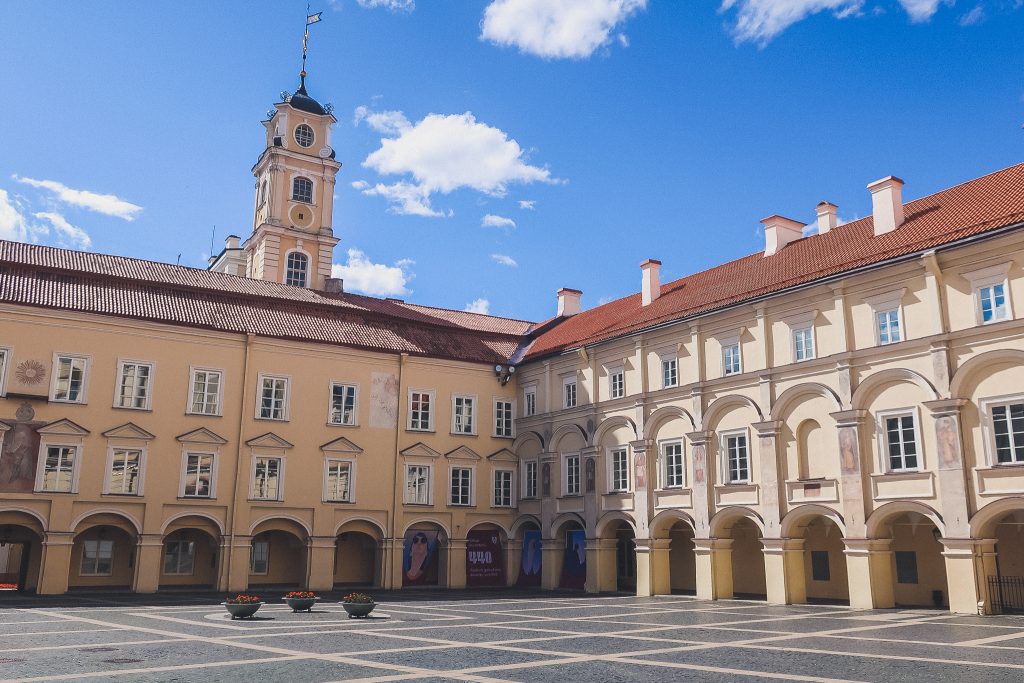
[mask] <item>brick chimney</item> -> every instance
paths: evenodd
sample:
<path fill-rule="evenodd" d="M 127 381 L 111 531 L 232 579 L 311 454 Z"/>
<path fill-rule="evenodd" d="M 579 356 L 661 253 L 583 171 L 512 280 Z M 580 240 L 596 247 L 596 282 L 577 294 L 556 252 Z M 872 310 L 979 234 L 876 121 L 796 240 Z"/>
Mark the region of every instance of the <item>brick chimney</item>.
<path fill-rule="evenodd" d="M 837 227 L 837 205 L 831 203 L 827 201 L 822 201 L 816 206 L 817 220 L 817 230 L 818 234 L 825 234 Z"/>
<path fill-rule="evenodd" d="M 642 305 L 647 306 L 660 297 L 660 268 L 662 264 L 659 260 L 651 259 L 647 259 L 640 264 L 642 272 Z"/>
<path fill-rule="evenodd" d="M 581 309 L 580 302 L 583 291 L 567 288 L 563 288 L 557 291 L 558 304 L 557 313 L 558 317 L 567 317 L 575 315 L 579 313 Z"/>
<path fill-rule="evenodd" d="M 788 244 L 802 237 L 803 223 L 777 215 L 773 215 L 761 221 L 764 226 L 766 243 L 764 257 L 774 255 Z"/>
<path fill-rule="evenodd" d="M 867 187 L 871 193 L 874 230 L 874 235 L 881 235 L 892 231 L 899 227 L 904 221 L 904 216 L 902 198 L 902 188 L 905 181 L 893 176 L 889 176 L 869 184 Z"/>

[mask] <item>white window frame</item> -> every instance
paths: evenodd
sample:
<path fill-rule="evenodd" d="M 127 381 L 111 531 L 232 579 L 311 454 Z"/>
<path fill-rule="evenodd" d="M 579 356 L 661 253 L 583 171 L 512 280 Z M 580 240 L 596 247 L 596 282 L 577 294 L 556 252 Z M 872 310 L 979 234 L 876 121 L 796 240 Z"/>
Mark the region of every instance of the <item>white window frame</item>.
<path fill-rule="evenodd" d="M 743 374 L 742 345 L 738 336 L 734 337 L 726 338 L 720 341 L 721 347 L 721 373 L 723 377 Z M 737 361 L 735 370 L 731 370 L 727 362 L 727 351 L 733 348 L 734 346 L 736 350 L 736 359 Z"/>
<path fill-rule="evenodd" d="M 82 541 L 81 554 L 79 561 L 79 576 L 87 577 L 106 576 L 110 576 L 113 574 L 114 562 L 114 555 L 116 547 L 113 539 L 85 539 Z M 105 572 L 93 571 L 84 571 L 84 563 L 86 559 L 86 550 L 87 544 L 96 544 L 96 553 L 94 566 L 97 565 L 100 557 L 100 550 L 105 543 L 109 546 L 110 554 L 110 570 Z"/>
<path fill-rule="evenodd" d="M 750 484 L 753 480 L 753 468 L 749 430 L 744 428 L 720 432 L 719 442 L 719 464 L 722 482 L 726 484 Z M 729 440 L 743 436 L 745 441 L 747 478 L 733 478 L 730 463 Z"/>
<path fill-rule="evenodd" d="M 9 367 L 12 355 L 12 350 L 8 347 L 0 347 L 0 397 L 6 397 L 8 367 Z"/>
<path fill-rule="evenodd" d="M 661 489 L 682 489 L 686 488 L 687 481 L 686 462 L 686 451 L 683 439 L 679 438 L 661 441 L 658 445 L 661 466 L 659 469 L 661 477 Z M 679 446 L 680 450 L 680 483 L 676 484 L 671 483 L 667 448 L 673 446 Z"/>
<path fill-rule="evenodd" d="M 211 417 L 218 417 L 223 415 L 223 401 L 226 372 L 222 369 L 198 366 L 191 366 L 189 372 L 189 382 L 187 395 L 186 414 Z M 194 405 L 196 376 L 199 372 L 208 374 L 215 373 L 219 375 L 216 398 L 216 410 L 213 412 L 200 412 L 194 411 Z M 205 400 L 206 394 L 204 391 L 204 406 L 206 405 Z"/>
<path fill-rule="evenodd" d="M 316 206 L 315 200 L 317 193 L 317 185 L 315 180 L 308 175 L 300 173 L 295 173 L 292 177 L 289 192 L 289 201 L 301 203 L 311 206 Z M 297 197 L 295 191 L 296 181 L 300 179 L 307 180 L 310 184 L 310 195 L 309 200 Z"/>
<path fill-rule="evenodd" d="M 562 407 L 565 409 L 572 409 L 579 406 L 579 390 L 576 373 L 562 378 Z M 572 399 L 571 405 L 568 399 L 568 388 L 571 384 L 573 388 L 572 395 Z"/>
<path fill-rule="evenodd" d="M 523 482 L 523 499 L 538 499 L 540 490 L 539 486 L 540 470 L 540 464 L 538 460 L 527 460 L 523 462 L 523 470 L 522 474 Z M 530 472 L 531 465 L 533 470 L 533 475 L 531 479 Z"/>
<path fill-rule="evenodd" d="M 679 386 L 679 360 L 677 355 L 664 355 L 659 357 L 660 359 L 662 389 L 674 388 Z M 671 363 L 673 379 L 671 383 L 667 382 L 668 372 L 667 368 Z"/>
<path fill-rule="evenodd" d="M 193 450 L 187 449 L 183 451 L 179 479 L 179 498 L 193 500 L 212 500 L 216 498 L 217 494 L 218 455 L 215 451 Z M 186 495 L 186 478 L 188 467 L 188 457 L 193 456 L 211 456 L 210 490 L 207 496 L 193 495 Z"/>
<path fill-rule="evenodd" d="M 291 380 L 291 376 L 271 373 L 259 373 L 257 383 L 257 391 L 255 411 L 255 419 L 283 422 L 289 421 Z M 282 415 L 279 417 L 266 417 L 262 415 L 262 407 L 264 395 L 264 384 L 265 380 L 284 381 L 284 387 L 282 409 Z"/>
<path fill-rule="evenodd" d="M 284 269 L 282 283 L 288 286 L 294 286 L 308 288 L 311 286 L 312 257 L 308 252 L 303 249 L 296 247 L 285 252 L 282 262 Z M 303 278 L 302 284 L 296 284 L 289 282 L 292 269 L 289 264 L 289 259 L 294 253 L 305 257 L 305 268 L 302 272 Z"/>
<path fill-rule="evenodd" d="M 328 409 L 327 424 L 331 426 L 336 426 L 359 427 L 359 387 L 357 383 L 340 381 L 330 381 L 328 389 Z M 353 393 L 353 404 L 350 422 L 338 421 L 334 421 L 334 391 L 336 387 L 343 387 L 350 388 Z M 344 419 L 344 398 L 343 396 L 342 407 L 342 416 Z"/>
<path fill-rule="evenodd" d="M 493 401 L 494 418 L 493 423 L 494 431 L 493 436 L 496 438 L 515 438 L 515 402 L 513 398 L 500 397 L 496 397 Z M 499 410 L 499 404 L 506 404 L 508 408 L 508 434 L 501 433 L 499 429 L 499 419 L 502 413 Z"/>
<path fill-rule="evenodd" d="M 411 388 L 408 393 L 408 412 L 407 431 L 430 432 L 435 432 L 435 421 L 437 409 L 436 390 L 417 389 Z M 413 398 L 415 394 L 426 395 L 429 397 L 429 407 L 427 423 L 427 427 L 419 426 L 413 426 Z"/>
<path fill-rule="evenodd" d="M 405 505 L 428 506 L 433 505 L 434 472 L 434 468 L 433 464 L 427 463 L 405 463 L 404 470 L 405 475 L 403 481 L 403 501 Z M 409 472 L 412 467 L 427 469 L 426 492 L 426 501 L 410 500 L 408 495 L 409 491 Z"/>
<path fill-rule="evenodd" d="M 514 508 L 516 504 L 515 470 L 511 468 L 494 468 L 492 471 L 492 495 L 491 506 L 495 508 L 504 508 L 502 509 Z M 498 500 L 498 475 L 508 475 L 509 479 L 509 485 L 508 489 L 509 499 L 507 504 Z"/>
<path fill-rule="evenodd" d="M 872 309 L 872 319 L 873 335 L 875 346 L 883 346 L 902 342 L 907 339 L 903 305 L 902 301 L 906 293 L 906 288 L 895 289 L 880 294 L 865 298 L 864 302 Z M 879 316 L 883 313 L 887 314 L 895 311 L 897 316 L 897 327 L 900 338 L 896 340 L 882 341 L 879 326 Z"/>
<path fill-rule="evenodd" d="M 195 571 L 196 549 L 197 545 L 196 541 L 177 539 L 179 540 L 165 540 L 161 557 L 161 566 L 160 571 L 161 575 L 170 576 L 193 576 Z M 179 554 L 178 557 L 177 568 L 179 571 L 170 572 L 166 571 L 166 560 L 169 555 L 168 550 L 171 544 L 179 546 L 183 544 L 190 546 L 192 551 L 191 571 L 187 572 L 180 571 L 181 563 Z"/>
<path fill-rule="evenodd" d="M 562 455 L 562 477 L 562 494 L 564 497 L 571 496 L 580 496 L 583 492 L 583 465 L 581 452 L 567 453 Z M 575 490 L 571 490 L 569 486 L 569 461 L 575 458 L 577 473 Z"/>
<path fill-rule="evenodd" d="M 452 435 L 467 436 L 477 435 L 478 425 L 478 408 L 479 402 L 476 395 L 458 394 L 453 394 L 451 398 L 451 431 Z M 469 430 L 461 429 L 457 429 L 457 410 L 456 406 L 458 400 L 462 400 L 464 409 L 467 401 L 469 402 Z"/>
<path fill-rule="evenodd" d="M 631 491 L 632 478 L 631 475 L 631 460 L 628 446 L 622 445 L 608 448 L 607 453 L 607 472 L 608 492 L 613 494 L 618 493 L 626 493 Z M 623 472 L 625 479 L 624 483 L 617 481 L 616 462 L 619 455 L 623 456 L 624 463 L 623 468 Z"/>
<path fill-rule="evenodd" d="M 924 439 L 921 430 L 921 421 L 919 412 L 916 407 L 908 407 L 879 411 L 876 415 L 876 425 L 880 472 L 897 474 L 919 472 L 925 471 Z M 895 468 L 891 467 L 887 426 L 887 419 L 905 417 L 910 416 L 913 422 L 915 441 L 915 454 L 917 461 L 916 467 L 910 468 Z M 907 455 L 903 454 L 903 460 Z"/>
<path fill-rule="evenodd" d="M 537 393 L 536 386 L 525 386 L 523 397 L 523 415 L 526 417 L 530 417 L 537 414 Z"/>
<path fill-rule="evenodd" d="M 626 397 L 625 374 L 624 366 L 620 365 L 612 366 L 607 369 L 608 393 L 609 400 L 614 400 Z"/>
<path fill-rule="evenodd" d="M 324 466 L 323 491 L 323 502 L 328 503 L 355 503 L 356 461 L 353 459 L 328 457 L 330 458 L 325 458 Z M 329 488 L 329 475 L 332 464 L 348 465 L 348 495 L 344 498 L 333 497 Z"/>
<path fill-rule="evenodd" d="M 284 492 L 286 460 L 284 456 L 275 454 L 253 453 L 251 460 L 249 484 L 249 501 L 283 501 L 285 496 Z M 278 478 L 276 496 L 272 497 L 266 497 L 257 495 L 257 483 L 256 479 L 259 460 L 276 460 L 278 463 L 277 480 Z"/>
<path fill-rule="evenodd" d="M 147 458 L 147 448 L 140 446 L 121 446 L 109 445 L 107 450 L 106 465 L 102 494 L 125 497 L 141 497 L 144 493 L 145 470 Z M 112 490 L 113 470 L 115 451 L 139 451 L 138 464 L 137 491 L 133 493 Z"/>
<path fill-rule="evenodd" d="M 1024 461 L 1013 461 L 1001 464 L 998 460 L 998 454 L 995 441 L 996 436 L 994 419 L 991 409 L 1012 404 L 1024 403 L 1024 394 L 1013 394 L 982 399 L 979 403 L 985 448 L 985 459 L 988 467 L 1018 467 L 1024 465 Z M 1012 431 L 1011 426 L 1011 452 L 1013 448 Z"/>
<path fill-rule="evenodd" d="M 42 493 L 66 493 L 77 494 L 79 478 L 81 469 L 81 460 L 83 456 L 83 445 L 64 441 L 49 441 L 44 438 L 40 442 L 35 485 L 35 492 Z M 45 488 L 46 463 L 48 448 L 68 448 L 73 450 L 70 486 L 69 490 L 49 489 Z"/>
<path fill-rule="evenodd" d="M 88 404 L 88 390 L 91 365 L 91 356 L 89 355 L 57 352 L 53 354 L 49 400 L 53 402 L 72 404 Z M 73 370 L 75 361 L 82 361 L 82 378 L 80 396 L 75 400 L 56 398 L 57 386 L 59 379 L 59 368 L 61 359 L 71 359 Z"/>
<path fill-rule="evenodd" d="M 476 470 L 475 466 L 458 464 L 449 466 L 448 471 L 448 505 L 454 507 L 472 507 L 476 505 Z M 453 477 L 456 471 L 469 471 L 468 486 L 468 502 L 456 502 L 454 498 L 453 483 Z M 460 491 L 460 497 L 462 492 Z"/>
<path fill-rule="evenodd" d="M 792 358 L 794 363 L 799 363 L 817 358 L 816 328 L 813 323 L 809 322 L 799 326 L 793 326 L 791 329 L 791 338 Z M 807 346 L 809 342 L 809 353 L 801 357 L 801 350 L 807 351 Z M 801 338 L 803 338 L 804 343 L 801 347 Z"/>
<path fill-rule="evenodd" d="M 1011 291 L 1008 273 L 1013 261 L 1003 263 L 968 272 L 962 273 L 962 277 L 970 282 L 975 311 L 976 324 L 979 326 L 992 324 L 1014 319 Z M 993 287 L 997 285 L 1002 285 L 1004 297 L 1005 316 L 985 321 L 982 305 L 981 289 Z"/>
<path fill-rule="evenodd" d="M 117 372 L 114 392 L 113 407 L 119 409 L 148 411 L 152 409 L 152 403 L 155 369 L 155 365 L 153 362 L 128 359 L 119 359 L 117 365 Z M 124 369 L 126 365 L 143 366 L 149 369 L 147 380 L 145 399 L 143 406 L 125 405 L 121 405 L 122 392 L 122 388 L 124 381 Z"/>

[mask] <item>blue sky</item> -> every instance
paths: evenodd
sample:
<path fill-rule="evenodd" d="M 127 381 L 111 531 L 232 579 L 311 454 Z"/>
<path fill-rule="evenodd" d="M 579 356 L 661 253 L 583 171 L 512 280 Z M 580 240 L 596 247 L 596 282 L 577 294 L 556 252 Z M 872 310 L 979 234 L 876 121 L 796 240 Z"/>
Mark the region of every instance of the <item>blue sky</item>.
<path fill-rule="evenodd" d="M 640 260 L 661 259 L 665 281 L 763 249 L 759 218 L 776 213 L 812 223 L 816 202 L 830 199 L 847 221 L 870 212 L 867 182 L 892 173 L 905 179 L 904 199 L 912 199 L 1024 160 L 1024 9 L 1022 0 L 526 0 L 322 0 L 323 21 L 311 27 L 310 92 L 335 106 L 334 148 L 344 165 L 338 176 L 334 231 L 341 241 L 334 256 L 347 287 L 429 304 L 537 320 L 553 315 L 558 287 L 582 288 L 584 308 L 639 290 Z M 264 142 L 260 121 L 280 91 L 296 87 L 305 2 L 58 3 L 0 2 L 0 91 L 6 95 L 0 156 L 0 236 L 173 262 L 202 267 L 216 226 L 216 251 L 230 231 L 247 236 L 253 203 L 252 166 Z"/>

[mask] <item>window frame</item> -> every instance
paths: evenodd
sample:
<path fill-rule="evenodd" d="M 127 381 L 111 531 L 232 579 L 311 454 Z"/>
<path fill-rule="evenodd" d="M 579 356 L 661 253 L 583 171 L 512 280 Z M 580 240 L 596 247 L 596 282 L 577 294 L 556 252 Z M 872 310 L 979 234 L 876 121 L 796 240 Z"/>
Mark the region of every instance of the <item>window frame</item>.
<path fill-rule="evenodd" d="M 498 397 L 494 397 L 493 404 L 494 417 L 493 424 L 494 430 L 493 434 L 494 438 L 515 439 L 515 402 L 512 398 Z M 502 414 L 499 409 L 499 404 L 503 404 L 507 405 L 507 414 L 508 425 L 507 433 L 502 433 L 499 429 L 501 417 Z"/>
<path fill-rule="evenodd" d="M 49 397 L 48 401 L 57 403 L 85 405 L 88 403 L 88 394 L 89 378 L 92 359 L 91 355 L 57 352 L 53 353 Z M 61 359 L 71 359 L 73 370 L 75 361 L 82 361 L 82 374 L 80 396 L 75 400 L 57 398 L 56 393 L 59 380 L 59 367 Z M 68 393 L 70 393 L 70 376 Z"/>
<path fill-rule="evenodd" d="M 535 385 L 531 385 L 523 388 L 523 413 L 524 417 L 531 417 L 537 414 L 537 390 Z"/>
<path fill-rule="evenodd" d="M 309 124 L 302 120 L 293 130 L 293 139 L 300 149 L 309 149 L 315 144 L 316 138 L 315 130 Z M 309 131 L 309 140 L 308 144 L 303 145 L 299 138 L 299 131 L 304 128 Z"/>
<path fill-rule="evenodd" d="M 571 375 L 562 377 L 562 405 L 563 409 L 573 409 L 579 407 L 579 391 L 577 378 L 575 373 Z M 572 385 L 572 401 L 571 406 L 568 397 L 568 387 Z"/>
<path fill-rule="evenodd" d="M 616 400 L 626 397 L 625 371 L 623 365 L 616 365 L 607 368 L 607 387 L 609 400 Z"/>
<path fill-rule="evenodd" d="M 435 420 L 437 407 L 436 394 L 436 390 L 430 389 L 431 390 L 410 388 L 408 391 L 408 406 L 407 431 L 422 432 L 435 432 Z M 429 403 L 427 419 L 427 427 L 413 427 L 413 406 L 414 394 L 425 395 L 429 396 Z M 422 413 L 422 409 L 418 412 Z"/>
<path fill-rule="evenodd" d="M 1014 319 L 1011 288 L 1009 278 L 1009 270 L 1013 262 L 1008 260 L 1007 262 L 961 273 L 962 277 L 970 283 L 972 291 L 972 298 L 975 311 L 975 320 L 977 326 L 989 325 Z M 986 322 L 984 318 L 983 301 L 981 295 L 981 290 L 1002 285 L 1005 311 L 1005 317 L 994 317 Z"/>
<path fill-rule="evenodd" d="M 516 480 L 514 468 L 497 467 L 492 469 L 491 483 L 492 483 L 491 507 L 495 508 L 506 509 L 515 508 L 517 503 L 516 496 Z M 498 500 L 498 475 L 508 475 L 508 504 Z"/>
<path fill-rule="evenodd" d="M 291 377 L 287 375 L 258 372 L 257 385 L 258 390 L 256 398 L 255 417 L 256 420 L 264 420 L 280 422 L 288 422 L 290 419 L 290 409 Z M 262 413 L 264 393 L 264 383 L 267 379 L 277 381 L 279 380 L 284 382 L 284 393 L 282 401 L 282 413 L 281 417 L 264 417 Z"/>
<path fill-rule="evenodd" d="M 223 404 L 224 388 L 226 373 L 224 369 L 200 366 L 190 366 L 189 373 L 189 381 L 186 408 L 186 414 L 191 415 L 209 417 L 219 417 L 223 416 Z M 196 374 L 201 372 L 206 374 L 217 373 L 219 376 L 216 398 L 216 408 L 215 412 L 197 412 L 193 410 L 194 406 Z M 208 378 L 206 383 L 204 383 L 204 389 L 208 386 Z M 207 395 L 204 390 L 204 399 Z"/>
<path fill-rule="evenodd" d="M 629 446 L 624 445 L 618 445 L 607 448 L 607 492 L 610 494 L 620 494 L 629 493 L 632 489 L 631 462 Z M 623 460 L 621 472 L 617 472 L 618 463 L 617 458 L 621 455 Z M 625 476 L 624 486 L 618 478 L 620 474 Z"/>
<path fill-rule="evenodd" d="M 888 474 L 902 474 L 922 472 L 926 471 L 925 463 L 924 440 L 921 430 L 921 422 L 919 412 L 916 407 L 908 407 L 880 411 L 876 413 L 876 419 L 877 441 L 880 460 L 880 472 Z M 888 419 L 895 419 L 911 416 L 914 433 L 915 458 L 918 462 L 914 468 L 892 468 L 887 423 Z M 907 455 L 904 451 L 900 456 L 905 464 Z M 901 440 L 901 444 L 907 443 Z M 900 430 L 904 430 L 901 425 Z"/>
<path fill-rule="evenodd" d="M 792 359 L 794 363 L 799 363 L 816 359 L 817 357 L 816 328 L 813 322 L 809 322 L 791 327 L 791 347 Z M 806 335 L 805 342 L 809 341 L 809 355 L 800 358 L 801 346 L 797 336 Z M 806 351 L 806 342 L 803 347 Z"/>
<path fill-rule="evenodd" d="M 64 493 L 77 494 L 83 454 L 83 445 L 62 440 L 51 441 L 44 438 L 40 441 L 34 493 Z M 46 476 L 46 463 L 49 448 L 69 449 L 73 451 L 70 482 L 68 490 L 54 489 L 45 488 Z"/>
<path fill-rule="evenodd" d="M 82 577 L 100 577 L 113 575 L 115 550 L 116 547 L 113 539 L 83 539 L 81 549 L 81 556 L 79 559 L 79 571 L 78 575 Z M 105 572 L 96 571 L 101 556 L 100 552 L 104 544 L 109 544 L 109 570 Z M 88 544 L 96 544 L 96 551 L 93 571 L 85 571 L 86 552 Z"/>
<path fill-rule="evenodd" d="M 451 399 L 451 434 L 457 436 L 476 436 L 478 432 L 478 406 L 479 404 L 477 395 L 463 394 L 452 394 Z M 469 430 L 461 430 L 457 429 L 457 422 L 458 412 L 457 405 L 459 400 L 463 401 L 463 409 L 469 400 Z"/>
<path fill-rule="evenodd" d="M 301 174 L 298 174 L 292 177 L 292 185 L 290 195 L 290 201 L 302 203 L 309 205 L 314 205 L 313 199 L 315 195 L 316 188 L 313 179 Z M 309 200 L 297 196 L 296 189 L 296 185 L 301 179 L 309 183 Z"/>
<path fill-rule="evenodd" d="M 452 507 L 474 507 L 476 503 L 476 467 L 471 465 L 457 464 L 455 465 L 450 465 L 448 469 L 448 505 Z M 461 502 L 462 494 L 461 488 L 464 482 L 459 482 L 460 489 L 459 493 L 460 501 L 456 503 L 455 496 L 455 483 L 454 479 L 456 471 L 463 472 L 468 472 L 468 489 L 465 493 L 466 498 L 466 502 Z"/>
<path fill-rule="evenodd" d="M 311 257 L 305 250 L 298 248 L 288 249 L 284 256 L 284 276 L 282 281 L 284 285 L 306 288 L 310 287 L 310 266 L 312 261 Z M 293 268 L 291 262 L 292 257 L 301 257 L 304 261 L 304 267 L 301 272 L 302 276 L 301 281 L 301 285 L 293 281 L 292 271 L 299 272 Z"/>
<path fill-rule="evenodd" d="M 719 440 L 719 465 L 723 484 L 750 485 L 754 480 L 753 466 L 751 455 L 751 442 L 748 428 L 741 428 L 721 432 Z M 729 440 L 743 437 L 746 463 L 746 478 L 733 478 Z"/>
<path fill-rule="evenodd" d="M 326 503 L 355 503 L 356 462 L 354 459 L 346 458 L 327 457 L 324 462 L 323 496 L 322 500 Z M 329 481 L 330 469 L 332 464 L 343 464 L 348 466 L 348 495 L 344 498 L 333 498 L 329 493 Z"/>
<path fill-rule="evenodd" d="M 160 574 L 166 576 L 194 576 L 195 572 L 196 548 L 196 541 L 177 539 L 179 540 L 165 540 L 161 561 L 161 565 Z M 191 564 L 191 571 L 187 572 L 177 571 L 171 572 L 167 572 L 167 559 L 169 555 L 168 550 L 172 544 L 177 545 L 186 544 L 190 546 L 192 551 Z M 177 568 L 180 569 L 180 554 L 178 557 Z"/>
<path fill-rule="evenodd" d="M 738 336 L 734 337 L 726 338 L 720 341 L 721 347 L 721 377 L 727 377 L 742 374 L 743 370 L 742 345 Z M 736 362 L 734 371 L 727 360 L 730 351 L 734 347 L 736 351 L 735 356 Z"/>
<path fill-rule="evenodd" d="M 249 491 L 249 500 L 254 501 L 267 502 L 265 501 L 278 502 L 283 501 L 285 497 L 284 487 L 285 483 L 285 478 L 286 458 L 282 455 L 258 453 L 253 453 L 250 466 Z M 260 460 L 271 461 L 277 461 L 277 487 L 276 496 L 273 497 L 257 495 L 257 474 Z"/>
<path fill-rule="evenodd" d="M 258 540 L 254 537 L 250 542 L 250 564 L 248 570 L 249 576 L 264 576 L 269 575 L 269 564 L 271 553 L 271 544 L 269 538 L 265 540 Z M 266 549 L 265 568 L 263 571 L 255 571 L 256 553 L 256 544 L 265 545 Z"/>
<path fill-rule="evenodd" d="M 680 384 L 679 377 L 679 360 L 678 355 L 665 355 L 659 356 L 661 369 L 661 389 L 677 388 Z M 667 383 L 666 380 L 667 373 L 666 366 L 671 363 L 672 367 L 672 374 L 674 378 L 672 383 Z"/>
<path fill-rule="evenodd" d="M 140 497 L 144 495 L 145 466 L 147 458 L 147 448 L 143 446 L 130 446 L 108 445 L 106 460 L 106 466 L 103 483 L 102 494 L 123 497 Z M 136 476 L 137 488 L 135 493 L 112 490 L 114 458 L 117 451 L 138 451 L 138 471 Z"/>
<path fill-rule="evenodd" d="M 179 492 L 178 497 L 182 499 L 194 500 L 211 500 L 216 499 L 217 493 L 218 455 L 216 451 L 194 450 L 187 449 L 182 451 L 182 456 L 179 481 Z M 186 492 L 187 487 L 186 478 L 188 471 L 188 462 L 189 456 L 210 456 L 211 460 L 210 469 L 209 491 L 207 495 L 188 495 Z"/>
<path fill-rule="evenodd" d="M 12 348 L 8 347 L 0 346 L 0 397 L 5 397 L 7 392 L 7 380 L 8 370 L 13 354 Z"/>
<path fill-rule="evenodd" d="M 561 482 L 562 494 L 563 497 L 577 497 L 583 494 L 582 476 L 583 476 L 582 454 L 578 452 L 563 453 L 561 458 L 562 470 Z M 576 476 L 575 487 L 575 491 L 571 491 L 569 487 L 569 466 L 570 460 L 575 460 Z"/>
<path fill-rule="evenodd" d="M 523 494 L 521 499 L 528 500 L 535 500 L 540 498 L 539 493 L 540 491 L 539 482 L 540 462 L 536 459 L 522 461 L 523 469 L 522 475 L 523 487 Z M 534 473 L 530 476 L 531 465 Z"/>
<path fill-rule="evenodd" d="M 114 393 L 113 407 L 117 409 L 131 410 L 152 411 L 152 400 L 154 392 L 153 385 L 154 385 L 155 365 L 152 361 L 144 361 L 129 359 L 119 359 L 117 363 L 117 372 Z M 146 393 L 144 399 L 144 405 L 140 407 L 132 405 L 121 405 L 120 401 L 123 396 L 122 391 L 124 380 L 124 369 L 126 365 L 133 365 L 137 367 L 148 367 L 149 373 L 147 377 Z"/>
<path fill-rule="evenodd" d="M 905 317 L 903 302 L 907 289 L 903 287 L 864 298 L 864 303 L 868 305 L 872 313 L 872 333 L 875 346 L 885 346 L 902 342 L 907 340 Z M 896 312 L 897 322 L 897 328 L 900 339 L 882 342 L 879 321 L 880 314 L 887 314 Z"/>
<path fill-rule="evenodd" d="M 1024 403 L 1024 394 L 1015 394 L 998 396 L 981 399 L 978 404 L 981 415 L 981 422 L 983 433 L 986 466 L 993 468 L 1008 468 L 1024 466 L 1024 460 L 1001 463 L 998 459 L 998 448 L 996 442 L 996 433 L 993 408 L 1006 407 L 1016 404 Z M 1015 445 L 1013 438 L 1013 429 L 1010 425 L 1011 455 Z"/>
<path fill-rule="evenodd" d="M 405 473 L 404 482 L 403 505 L 426 506 L 432 506 L 434 503 L 433 491 L 434 479 L 433 475 L 434 471 L 434 465 L 430 463 L 417 463 L 405 463 L 404 467 Z M 424 468 L 426 471 L 426 481 L 425 485 L 426 501 L 409 500 L 409 476 L 410 468 Z"/>
<path fill-rule="evenodd" d="M 877 346 L 885 346 L 899 343 L 905 340 L 905 335 L 903 330 L 902 311 L 902 305 L 889 308 L 879 308 L 873 311 L 874 332 Z M 886 330 L 887 340 L 882 340 L 881 317 L 886 315 Z M 894 313 L 896 318 L 895 324 L 895 328 L 898 339 L 892 339 L 893 334 L 892 331 L 894 329 L 891 318 Z"/>
<path fill-rule="evenodd" d="M 661 488 L 664 490 L 680 490 L 685 489 L 687 485 L 686 456 L 686 451 L 684 439 L 680 438 L 668 439 L 659 442 L 658 447 L 659 459 L 661 463 L 659 470 L 661 477 Z M 671 473 L 669 469 L 669 457 L 667 452 L 667 448 L 677 446 L 680 448 L 679 456 L 680 462 L 680 475 L 681 483 L 677 484 L 671 483 Z"/>
<path fill-rule="evenodd" d="M 328 411 L 327 422 L 328 426 L 359 427 L 359 386 L 357 383 L 338 380 L 331 380 L 328 385 Z M 352 418 L 352 422 L 337 422 L 332 419 L 335 413 L 334 402 L 335 398 L 334 391 L 336 387 L 344 387 L 352 389 L 353 393 L 352 402 L 353 403 L 351 412 Z M 344 417 L 344 396 L 343 398 L 342 414 Z"/>

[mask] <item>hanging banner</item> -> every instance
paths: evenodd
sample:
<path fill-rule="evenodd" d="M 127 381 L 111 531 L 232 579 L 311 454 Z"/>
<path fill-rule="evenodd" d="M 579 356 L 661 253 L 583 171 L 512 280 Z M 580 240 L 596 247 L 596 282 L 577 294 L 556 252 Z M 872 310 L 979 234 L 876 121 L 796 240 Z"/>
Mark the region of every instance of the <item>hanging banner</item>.
<path fill-rule="evenodd" d="M 505 586 L 506 580 L 502 544 L 499 532 L 484 530 L 474 530 L 467 533 L 467 586 Z"/>
<path fill-rule="evenodd" d="M 583 589 L 586 581 L 586 532 L 582 529 L 573 529 L 566 532 L 566 545 L 560 587 L 576 589 Z"/>
<path fill-rule="evenodd" d="M 438 582 L 438 532 L 434 530 L 410 529 L 405 534 L 403 558 L 403 586 L 418 586 L 423 585 L 436 586 Z"/>
<path fill-rule="evenodd" d="M 526 530 L 524 533 L 520 571 L 518 579 L 518 586 L 541 586 L 542 555 L 542 547 L 541 532 L 537 530 Z"/>

